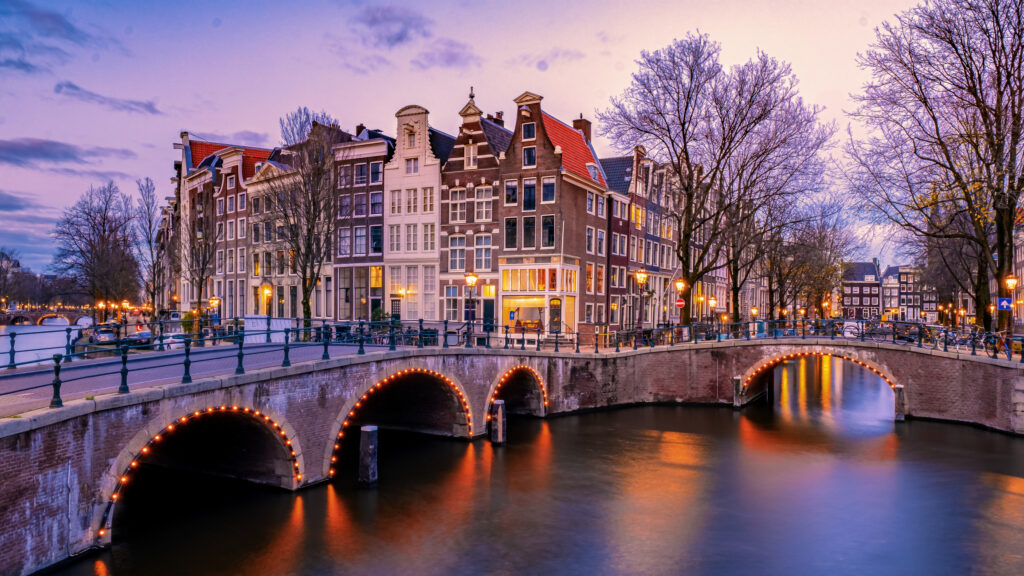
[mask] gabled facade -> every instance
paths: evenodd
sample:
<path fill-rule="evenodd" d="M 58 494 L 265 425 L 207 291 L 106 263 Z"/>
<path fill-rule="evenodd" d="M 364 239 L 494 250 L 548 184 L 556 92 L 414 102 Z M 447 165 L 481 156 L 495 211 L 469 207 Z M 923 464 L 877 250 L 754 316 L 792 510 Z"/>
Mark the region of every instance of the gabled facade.
<path fill-rule="evenodd" d="M 504 127 L 502 113 L 485 116 L 477 106 L 471 90 L 469 100 L 460 111 L 461 122 L 451 155 L 443 168 L 440 198 L 440 293 L 441 319 L 460 321 L 472 318 L 499 326 L 507 323 L 507 318 L 499 317 L 497 303 L 500 279 L 498 263 L 501 256 L 501 233 L 498 222 L 499 192 L 501 188 L 501 158 L 509 144 L 511 132 Z M 472 305 L 468 305 L 465 277 L 470 272 L 479 278 L 472 295 Z"/>
<path fill-rule="evenodd" d="M 607 310 L 607 268 L 608 190 L 603 172 L 590 143 L 590 122 L 581 117 L 570 126 L 544 111 L 541 106 L 542 96 L 526 92 L 516 98 L 515 126 L 510 143 L 501 162 L 501 184 L 496 219 L 499 225 L 502 254 L 497 261 L 501 282 L 499 297 L 502 320 L 531 331 L 571 333 L 581 331 L 591 334 L 605 323 Z"/>
<path fill-rule="evenodd" d="M 384 168 L 384 180 L 386 185 L 384 247 L 384 262 L 387 281 L 388 312 L 392 318 L 438 320 L 438 277 L 440 213 L 439 198 L 442 168 L 452 152 L 455 138 L 429 126 L 429 113 L 424 107 L 409 105 L 396 112 L 397 132 L 394 154 Z"/>
<path fill-rule="evenodd" d="M 384 245 L 384 197 L 385 193 L 384 166 L 393 156 L 396 141 L 377 130 L 369 130 L 360 124 L 357 128 L 355 139 L 334 146 L 337 181 L 340 190 L 338 211 L 337 238 L 334 263 L 335 295 L 334 317 L 341 321 L 368 320 L 381 317 L 385 312 Z"/>
<path fill-rule="evenodd" d="M 842 284 L 842 316 L 847 319 L 866 320 L 880 319 L 882 313 L 883 291 L 882 280 L 877 259 L 870 262 L 853 262 L 848 264 L 844 272 Z"/>

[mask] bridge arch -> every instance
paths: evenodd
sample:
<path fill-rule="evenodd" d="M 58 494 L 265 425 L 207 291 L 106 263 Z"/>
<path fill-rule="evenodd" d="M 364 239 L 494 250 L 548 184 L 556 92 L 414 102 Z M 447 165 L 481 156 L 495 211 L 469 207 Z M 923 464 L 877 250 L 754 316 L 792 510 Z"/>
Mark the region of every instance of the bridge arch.
<path fill-rule="evenodd" d="M 833 357 L 848 361 L 875 373 L 891 388 L 895 390 L 897 385 L 887 370 L 871 360 L 863 358 L 851 351 L 837 350 L 797 350 L 771 354 L 761 359 L 744 373 L 741 380 L 744 392 L 756 382 L 757 377 L 772 369 L 780 363 L 790 360 L 809 357 Z"/>
<path fill-rule="evenodd" d="M 511 413 L 529 414 L 540 417 L 547 416 L 548 396 L 547 389 L 544 379 L 536 369 L 526 364 L 521 364 L 510 367 L 501 374 L 491 383 L 488 394 L 487 421 L 491 419 L 490 411 L 495 401 L 503 398 L 506 402 L 506 410 Z"/>
<path fill-rule="evenodd" d="M 107 469 L 100 482 L 99 490 L 102 498 L 94 520 L 93 537 L 98 544 L 110 544 L 115 505 L 120 501 L 123 490 L 140 464 L 152 459 L 173 435 L 182 435 L 182 430 L 192 424 L 225 417 L 242 419 L 261 428 L 273 438 L 281 450 L 281 459 L 288 462 L 289 471 L 275 474 L 282 488 L 294 490 L 303 482 L 304 459 L 296 432 L 286 421 L 269 409 L 260 409 L 236 404 L 215 406 L 203 404 L 172 418 L 170 413 L 160 416 L 135 435 Z"/>
<path fill-rule="evenodd" d="M 342 443 L 348 432 L 354 430 L 357 418 L 366 414 L 367 403 L 375 396 L 379 398 L 398 383 L 411 377 L 424 376 L 443 386 L 443 390 L 447 392 L 457 411 L 450 435 L 457 437 L 473 438 L 474 428 L 472 416 L 473 410 L 468 396 L 463 386 L 457 379 L 436 370 L 418 367 L 411 367 L 397 370 L 373 383 L 361 392 L 348 399 L 329 430 L 336 431 L 333 443 L 327 443 L 324 468 L 328 478 L 333 478 L 337 471 L 337 464 Z M 464 417 L 464 424 L 457 421 L 460 414 Z"/>
<path fill-rule="evenodd" d="M 39 316 L 36 321 L 36 326 L 41 326 L 45 320 L 52 318 L 62 318 L 68 322 L 68 326 L 73 325 L 70 318 L 67 315 L 59 313 L 47 313 Z"/>

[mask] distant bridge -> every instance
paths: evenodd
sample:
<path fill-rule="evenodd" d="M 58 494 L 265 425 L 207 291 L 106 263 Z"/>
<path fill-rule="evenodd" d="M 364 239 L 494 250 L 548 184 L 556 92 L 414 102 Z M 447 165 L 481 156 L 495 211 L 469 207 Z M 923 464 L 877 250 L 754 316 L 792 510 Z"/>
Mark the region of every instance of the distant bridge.
<path fill-rule="evenodd" d="M 8 311 L 0 311 L 0 325 L 21 325 L 25 324 L 36 325 L 42 325 L 46 319 L 53 318 L 61 318 L 67 320 L 69 325 L 76 325 L 82 318 L 91 318 L 91 314 L 87 311 L 79 309 L 55 309 L 53 310 L 40 310 L 26 311 L 22 310 Z"/>
<path fill-rule="evenodd" d="M 487 433 L 493 400 L 502 399 L 510 411 L 538 416 L 637 403 L 682 402 L 741 407 L 761 395 L 770 381 L 773 365 L 811 355 L 839 357 L 878 373 L 894 391 L 894 418 L 921 417 L 970 423 L 1017 434 L 1024 433 L 1024 366 L 1018 362 L 924 347 L 852 340 L 811 339 L 737 340 L 668 345 L 632 350 L 569 351 L 440 347 L 376 350 L 357 356 L 351 347 L 327 360 L 319 360 L 319 347 L 309 347 L 290 366 L 253 369 L 234 375 L 234 357 L 225 357 L 222 371 L 182 384 L 179 378 L 134 385 L 130 394 L 99 394 L 67 402 L 63 408 L 33 410 L 0 421 L 0 523 L 0 574 L 28 574 L 91 548 L 110 545 L 114 512 L 123 486 L 133 481 L 134 468 L 145 463 L 191 468 L 294 490 L 354 472 L 337 459 L 342 443 L 358 440 L 359 426 L 370 423 L 471 440 Z M 267 362 L 281 363 L 280 352 L 259 352 Z"/>

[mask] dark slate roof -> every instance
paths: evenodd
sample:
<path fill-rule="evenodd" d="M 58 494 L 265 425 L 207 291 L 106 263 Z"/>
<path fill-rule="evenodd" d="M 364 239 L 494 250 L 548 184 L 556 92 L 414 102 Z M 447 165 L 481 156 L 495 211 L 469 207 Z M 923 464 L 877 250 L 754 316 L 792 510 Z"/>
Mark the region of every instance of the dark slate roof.
<path fill-rule="evenodd" d="M 501 153 L 506 151 L 512 139 L 512 132 L 506 128 L 486 118 L 481 118 L 481 126 L 485 136 L 495 156 L 497 156 Z"/>
<path fill-rule="evenodd" d="M 899 266 L 895 266 L 889 265 L 891 266 L 887 266 L 882 276 L 883 279 L 888 278 L 894 276 L 898 276 L 899 270 Z"/>
<path fill-rule="evenodd" d="M 853 262 L 848 264 L 844 272 L 843 279 L 845 281 L 862 282 L 866 281 L 866 276 L 871 275 L 875 276 L 876 281 L 880 280 L 877 268 L 874 262 Z"/>
<path fill-rule="evenodd" d="M 447 161 L 455 144 L 455 137 L 449 135 L 434 128 L 429 128 L 428 132 L 431 149 L 435 156 L 441 161 L 442 165 Z"/>
<path fill-rule="evenodd" d="M 606 176 L 608 188 L 615 192 L 628 195 L 633 161 L 633 156 L 622 156 L 620 157 L 606 158 L 598 160 Z"/>

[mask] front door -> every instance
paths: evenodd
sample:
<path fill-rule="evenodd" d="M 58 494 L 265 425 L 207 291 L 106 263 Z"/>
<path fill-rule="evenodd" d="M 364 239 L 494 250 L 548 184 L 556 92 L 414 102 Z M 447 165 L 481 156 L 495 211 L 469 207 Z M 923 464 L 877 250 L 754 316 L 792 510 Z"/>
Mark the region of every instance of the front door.
<path fill-rule="evenodd" d="M 393 298 L 391 301 L 391 314 L 392 320 L 401 320 L 401 300 L 397 298 Z"/>
<path fill-rule="evenodd" d="M 549 321 L 547 329 L 549 331 L 561 331 L 562 327 L 562 304 L 561 299 L 553 298 L 549 302 Z"/>
<path fill-rule="evenodd" d="M 495 303 L 494 299 L 483 299 L 483 315 L 484 329 L 492 332 L 495 321 L 494 315 L 495 311 Z"/>

